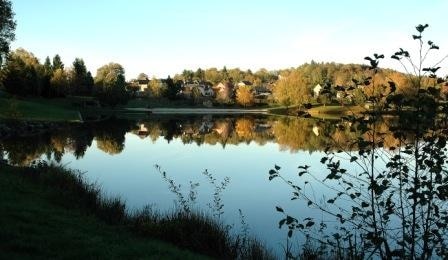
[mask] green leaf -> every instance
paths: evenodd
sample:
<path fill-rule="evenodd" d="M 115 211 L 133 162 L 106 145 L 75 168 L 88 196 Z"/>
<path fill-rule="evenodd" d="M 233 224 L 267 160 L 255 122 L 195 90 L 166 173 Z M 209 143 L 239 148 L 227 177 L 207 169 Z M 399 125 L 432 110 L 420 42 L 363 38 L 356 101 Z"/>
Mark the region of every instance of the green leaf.
<path fill-rule="evenodd" d="M 365 207 L 369 207 L 369 204 L 365 202 L 363 202 L 362 201 L 361 206 L 365 208 Z"/>
<path fill-rule="evenodd" d="M 313 202 L 312 201 L 308 201 L 307 205 L 309 206 L 313 204 Z"/>
<path fill-rule="evenodd" d="M 284 213 L 284 211 L 281 207 L 277 206 L 276 205 L 276 209 L 279 213 L 280 212 Z"/>
<path fill-rule="evenodd" d="M 298 173 L 299 177 L 306 173 L 308 171 L 301 171 Z"/>
<path fill-rule="evenodd" d="M 330 199 L 326 202 L 332 204 L 336 201 L 334 199 Z"/>
<path fill-rule="evenodd" d="M 281 167 L 277 165 L 275 165 L 275 168 L 277 171 L 281 169 Z"/>
<path fill-rule="evenodd" d="M 285 224 L 286 220 L 287 219 L 281 219 L 283 220 L 279 221 L 279 229 Z"/>
<path fill-rule="evenodd" d="M 293 233 L 293 231 L 291 228 L 288 232 L 288 237 L 291 237 Z"/>
<path fill-rule="evenodd" d="M 359 158 L 356 156 L 352 156 L 350 160 L 350 162 L 353 162 L 357 160 Z"/>
<path fill-rule="evenodd" d="M 277 171 L 272 169 L 269 171 L 269 173 L 270 175 L 278 173 L 277 172 Z"/>
<path fill-rule="evenodd" d="M 316 223 L 312 221 L 308 221 L 310 222 L 307 222 L 306 227 L 310 227 L 314 225 Z"/>

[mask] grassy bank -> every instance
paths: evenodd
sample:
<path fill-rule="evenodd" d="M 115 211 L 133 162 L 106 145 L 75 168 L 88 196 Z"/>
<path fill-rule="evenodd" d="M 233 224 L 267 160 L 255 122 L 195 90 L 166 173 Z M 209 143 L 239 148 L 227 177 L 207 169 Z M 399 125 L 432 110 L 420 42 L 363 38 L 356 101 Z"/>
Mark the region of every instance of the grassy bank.
<path fill-rule="evenodd" d="M 48 99 L 38 98 L 20 99 L 5 97 L 0 97 L 0 118 L 7 119 L 14 119 L 38 121 L 69 121 L 71 122 L 80 120 L 79 111 L 73 107 L 68 99 Z"/>
<path fill-rule="evenodd" d="M 202 214 L 175 212 L 168 214 L 159 214 L 146 210 L 130 214 L 126 210 L 125 204 L 119 199 L 104 197 L 97 185 L 87 184 L 79 173 L 56 166 L 43 164 L 33 167 L 16 167 L 0 165 L 0 219 L 0 253 L 7 258 L 21 258 L 25 257 L 42 258 L 131 258 L 197 259 L 202 257 L 189 252 L 193 251 L 216 258 L 245 258 L 261 259 L 272 258 L 262 246 L 254 240 L 230 235 L 228 229 L 216 220 Z M 160 241 L 167 241 L 175 247 Z"/>
<path fill-rule="evenodd" d="M 47 186 L 51 179 L 43 180 L 47 178 L 54 178 L 49 175 L 41 175 L 32 169 L 28 168 L 18 168 L 7 166 L 0 166 L 0 216 L 0 257 L 5 259 L 32 258 L 66 258 L 75 259 L 146 258 L 196 259 L 200 256 L 156 240 L 139 237 L 132 233 L 123 225 L 112 225 L 98 219 L 95 214 L 91 214 L 81 205 L 77 205 L 75 197 L 68 201 L 63 201 L 71 194 L 61 194 L 59 188 L 52 189 Z"/>

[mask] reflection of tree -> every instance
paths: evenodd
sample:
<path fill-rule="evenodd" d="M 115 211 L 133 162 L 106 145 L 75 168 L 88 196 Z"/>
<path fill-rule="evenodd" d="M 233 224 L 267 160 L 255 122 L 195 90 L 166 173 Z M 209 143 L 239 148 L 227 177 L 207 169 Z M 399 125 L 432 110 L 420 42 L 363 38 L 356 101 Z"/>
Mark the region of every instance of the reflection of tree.
<path fill-rule="evenodd" d="M 130 122 L 123 120 L 110 120 L 104 122 L 100 125 L 94 129 L 94 135 L 97 142 L 97 147 L 101 150 L 112 155 L 120 153 L 124 148 L 125 139 L 125 135 L 130 129 Z"/>
<path fill-rule="evenodd" d="M 253 119 L 244 117 L 237 119 L 235 125 L 236 132 L 238 136 L 239 137 L 245 140 L 250 141 L 251 141 L 253 137 L 254 123 Z"/>
<path fill-rule="evenodd" d="M 254 142 L 260 145 L 273 141 L 279 144 L 282 150 L 287 150 L 294 152 L 301 150 L 314 151 L 346 149 L 344 150 L 355 150 L 354 140 L 361 137 L 365 140 L 369 140 L 369 131 L 360 136 L 357 130 L 357 125 L 342 121 L 326 121 L 311 119 L 288 117 L 275 117 L 247 116 L 216 116 L 212 118 L 199 116 L 158 117 L 142 122 L 134 122 L 123 120 L 113 120 L 103 121 L 99 123 L 69 126 L 63 129 L 40 135 L 29 137 L 16 138 L 0 141 L 0 145 L 12 163 L 19 165 L 26 165 L 44 155 L 59 162 L 65 153 L 71 153 L 77 158 L 83 157 L 86 149 L 91 146 L 94 137 L 99 149 L 110 154 L 116 154 L 123 151 L 125 143 L 125 134 L 132 129 L 133 133 L 138 134 L 138 129 L 142 123 L 147 130 L 147 135 L 153 142 L 161 137 L 168 141 L 179 139 L 185 144 L 194 143 L 198 145 L 207 144 L 214 145 L 219 144 L 223 146 Z M 392 117 L 383 118 L 376 125 L 376 132 L 381 134 L 385 147 L 399 146 L 398 140 L 389 129 L 396 128 L 412 127 L 412 114 L 407 121 L 398 121 Z M 402 134 L 406 134 L 405 128 Z"/>
<path fill-rule="evenodd" d="M 103 135 L 105 136 L 99 136 L 95 138 L 95 139 L 97 143 L 97 147 L 101 150 L 107 153 L 112 155 L 121 153 L 121 152 L 124 148 L 124 139 L 123 137 L 123 142 L 114 138 L 111 136 Z"/>

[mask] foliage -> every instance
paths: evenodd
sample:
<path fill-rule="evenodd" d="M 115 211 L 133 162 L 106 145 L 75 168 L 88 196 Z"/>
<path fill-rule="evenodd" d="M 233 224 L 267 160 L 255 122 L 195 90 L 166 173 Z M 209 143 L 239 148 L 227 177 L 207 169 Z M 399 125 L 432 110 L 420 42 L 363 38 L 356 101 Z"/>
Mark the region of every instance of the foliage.
<path fill-rule="evenodd" d="M 299 71 L 293 71 L 286 77 L 280 79 L 274 89 L 273 94 L 275 99 L 278 103 L 286 106 L 295 105 L 302 105 L 309 102 L 311 98 L 311 86 L 305 79 L 304 75 Z"/>
<path fill-rule="evenodd" d="M 41 167 L 13 167 L 5 165 L 0 165 L 0 209 L 2 213 L 0 216 L 2 240 L 0 247 L 2 258 L 11 259 L 47 259 L 51 258 L 78 259 L 96 258 L 100 259 L 119 258 L 146 259 L 156 258 L 183 259 L 200 259 L 204 257 L 151 238 L 146 238 L 131 232 L 131 228 L 125 228 L 121 225 L 114 225 L 108 224 L 101 220 L 85 207 L 84 202 L 84 194 L 74 193 L 75 188 L 68 191 L 62 189 L 69 184 L 62 185 L 66 182 L 76 184 L 75 180 L 66 175 L 68 170 L 57 166 Z M 50 186 L 57 182 L 53 179 L 59 179 L 58 186 Z M 111 208 L 116 208 L 112 202 Z M 112 215 L 112 210 L 107 212 Z"/>
<path fill-rule="evenodd" d="M 0 0 L 0 69 L 2 69 L 5 60 L 9 52 L 9 48 L 10 42 L 14 40 L 15 36 L 14 30 L 15 32 L 16 23 L 14 20 L 14 14 L 12 8 L 11 2 L 8 0 Z"/>
<path fill-rule="evenodd" d="M 365 138 L 357 138 L 352 145 L 358 147 L 356 152 L 343 148 L 337 151 L 326 150 L 321 162 L 329 173 L 322 180 L 315 176 L 308 165 L 299 166 L 298 175 L 301 184 L 297 184 L 285 178 L 277 165 L 269 171 L 269 180 L 280 179 L 292 188 L 293 192 L 292 200 L 301 200 L 311 208 L 324 214 L 319 224 L 315 218 L 305 216 L 293 217 L 280 207 L 275 208 L 284 216 L 279 223 L 279 227 L 287 226 L 289 238 L 297 231 L 307 235 L 313 239 L 334 249 L 339 258 L 370 257 L 374 256 L 383 258 L 398 257 L 402 259 L 430 259 L 434 257 L 446 258 L 448 254 L 446 250 L 448 222 L 448 211 L 446 206 L 448 185 L 448 176 L 446 138 L 446 105 L 441 103 L 442 114 L 437 114 L 437 101 L 439 94 L 435 86 L 425 86 L 425 79 L 435 77 L 441 61 L 431 66 L 425 65 L 427 54 L 439 48 L 432 41 L 424 42 L 422 33 L 429 25 L 417 25 L 417 34 L 412 37 L 418 42 L 419 52 L 415 60 L 407 50 L 400 49 L 392 57 L 400 62 L 407 71 L 414 71 L 415 75 L 409 75 L 409 80 L 412 84 L 412 91 L 406 96 L 398 92 L 396 83 L 392 81 L 385 83 L 377 82 L 379 70 L 378 65 L 384 55 L 377 54 L 364 58 L 370 63 L 369 74 L 364 82 L 355 81 L 372 89 L 365 93 L 374 106 L 369 112 L 368 118 L 351 116 L 345 118 L 351 124 L 350 131 L 360 131 Z M 396 145 L 385 148 L 386 135 L 378 126 L 381 113 L 392 105 L 395 106 L 397 118 L 400 127 L 390 127 L 397 141 Z M 317 184 L 326 191 L 326 197 L 321 200 L 313 196 L 313 184 Z M 411 112 L 403 110 L 403 103 L 408 105 Z M 339 225 L 330 224 L 335 221 Z M 351 170 L 346 169 L 349 164 Z"/>
<path fill-rule="evenodd" d="M 113 107 L 120 103 L 125 103 L 127 100 L 127 96 L 125 88 L 126 84 L 125 79 L 125 72 L 123 68 L 120 64 L 114 63 L 110 63 L 98 68 L 94 81 L 98 98 L 103 102 L 112 106 Z"/>
<path fill-rule="evenodd" d="M 254 95 L 250 86 L 239 86 L 236 92 L 236 100 L 239 104 L 245 106 L 243 107 L 251 106 L 253 105 L 255 100 Z"/>
<path fill-rule="evenodd" d="M 6 72 L 3 81 L 4 86 L 7 91 L 13 94 L 22 96 L 33 95 L 40 95 L 42 90 L 41 86 L 41 72 L 43 72 L 39 63 L 36 57 L 31 53 L 23 49 L 17 49 L 9 55 L 5 65 L 5 70 Z"/>
<path fill-rule="evenodd" d="M 94 80 L 91 74 L 87 69 L 83 59 L 79 58 L 75 58 L 72 69 L 70 72 L 70 90 L 71 94 L 80 95 L 90 96 L 92 93 L 94 82 Z"/>
<path fill-rule="evenodd" d="M 52 76 L 50 80 L 50 84 L 52 92 L 54 96 L 64 96 L 65 93 L 67 93 L 67 89 L 69 84 L 68 76 L 65 70 L 59 68 L 54 71 Z"/>
<path fill-rule="evenodd" d="M 162 97 L 166 91 L 166 86 L 159 80 L 154 77 L 153 77 L 149 83 L 149 87 L 148 85 L 151 95 L 152 96 L 158 98 Z"/>
<path fill-rule="evenodd" d="M 181 82 L 174 82 L 169 75 L 168 78 L 166 80 L 166 96 L 169 100 L 173 100 L 176 99 L 181 89 Z"/>
<path fill-rule="evenodd" d="M 206 169 L 203 174 L 214 188 L 213 201 L 206 205 L 212 210 L 213 218 L 203 213 L 199 212 L 197 208 L 194 208 L 198 195 L 197 190 L 199 183 L 195 183 L 190 181 L 188 194 L 184 194 L 181 185 L 175 183 L 159 165 L 154 166 L 163 179 L 168 185 L 169 190 L 176 196 L 176 201 L 177 211 L 162 218 L 147 208 L 144 211 L 137 214 L 138 224 L 137 228 L 142 232 L 152 234 L 163 239 L 193 250 L 204 253 L 213 257 L 235 259 L 273 259 L 274 257 L 265 248 L 260 242 L 253 238 L 249 237 L 248 228 L 240 209 L 239 212 L 241 219 L 242 228 L 241 233 L 235 236 L 231 234 L 231 226 L 223 224 L 220 219 L 224 212 L 224 205 L 221 198 L 222 194 L 230 182 L 230 178 L 226 177 L 220 182 L 209 172 Z"/>

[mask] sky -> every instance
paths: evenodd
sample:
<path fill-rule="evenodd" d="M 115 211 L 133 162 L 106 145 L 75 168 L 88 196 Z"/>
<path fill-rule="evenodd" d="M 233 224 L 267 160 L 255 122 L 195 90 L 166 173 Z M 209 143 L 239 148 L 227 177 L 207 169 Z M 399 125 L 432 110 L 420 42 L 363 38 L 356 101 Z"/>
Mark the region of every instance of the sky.
<path fill-rule="evenodd" d="M 444 0 L 325 0 L 189 0 L 22 0 L 11 0 L 17 23 L 16 39 L 11 45 L 12 49 L 23 48 L 33 53 L 43 62 L 46 56 L 60 55 L 66 66 L 70 66 L 76 57 L 83 58 L 88 68 L 95 76 L 97 68 L 110 62 L 120 63 L 125 69 L 127 79 L 135 78 L 140 73 L 163 78 L 181 72 L 185 69 L 235 67 L 255 71 L 261 68 L 272 70 L 296 67 L 307 62 L 365 63 L 364 57 L 376 53 L 385 54 L 386 58 L 379 65 L 404 71 L 397 63 L 388 58 L 400 47 L 405 47 L 413 53 L 417 50 L 415 41 L 410 36 L 415 33 L 415 25 L 428 23 L 430 27 L 425 31 L 425 39 L 434 41 L 441 49 L 427 60 L 433 63 L 448 53 L 448 37 L 446 13 L 448 1 Z M 447 75 L 448 61 L 444 61 L 442 75 Z"/>

